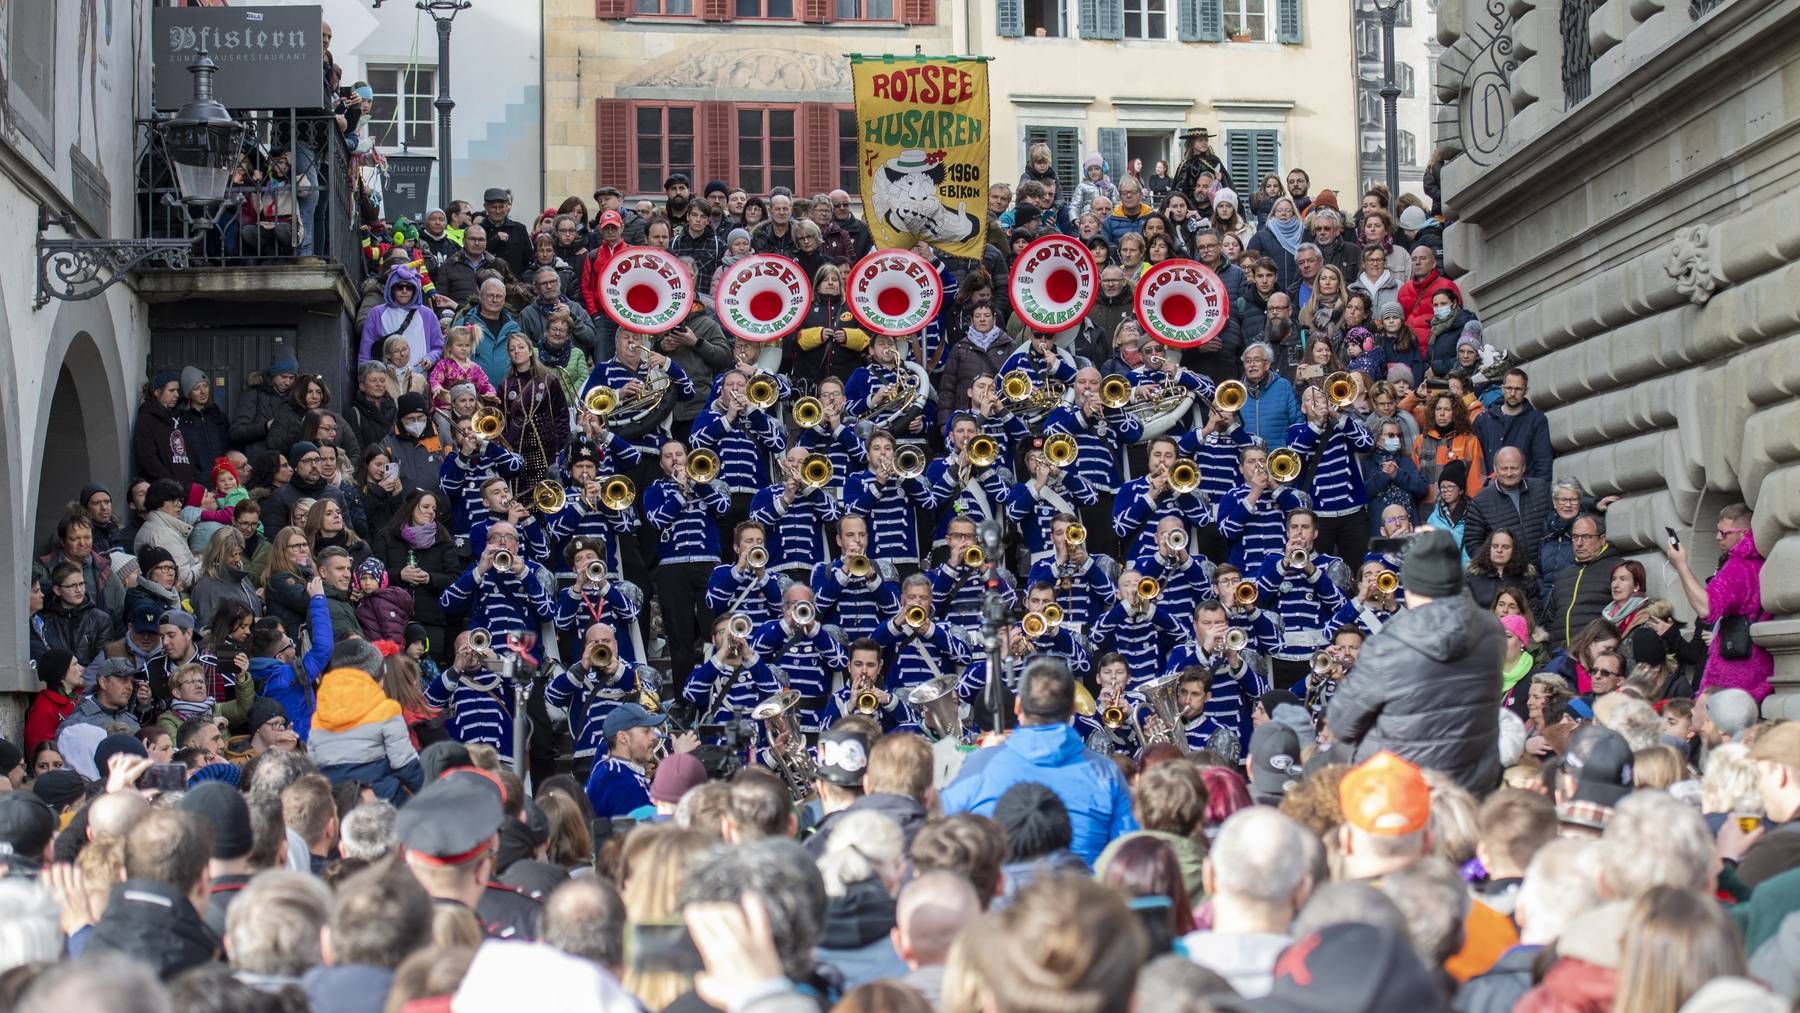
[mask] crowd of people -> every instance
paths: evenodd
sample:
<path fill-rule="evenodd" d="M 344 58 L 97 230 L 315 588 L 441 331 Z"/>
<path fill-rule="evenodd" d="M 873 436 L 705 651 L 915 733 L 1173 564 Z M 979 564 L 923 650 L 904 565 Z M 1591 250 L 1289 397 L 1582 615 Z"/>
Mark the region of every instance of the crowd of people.
<path fill-rule="evenodd" d="M 1040 144 L 1017 186 L 993 186 L 982 258 L 928 257 L 946 297 L 929 325 L 898 338 L 865 329 L 847 306 L 848 269 L 873 247 L 848 193 L 763 195 L 671 174 L 660 205 L 605 188 L 520 223 L 503 188 L 410 222 L 372 224 L 347 397 L 281 352 L 224 407 L 201 367 L 153 368 L 135 422 L 131 484 L 81 490 L 31 581 L 32 654 L 41 683 L 18 747 L 1 742 L 0 853 L 14 882 L 0 884 L 0 1009 L 383 1009 L 485 1009 L 553 994 L 580 1009 L 951 1011 L 1287 1009 L 1788 1009 L 1800 964 L 1800 725 L 1758 722 L 1773 662 L 1751 639 L 1761 562 L 1747 506 L 1720 511 L 1718 573 L 1702 581 L 1679 540 L 1666 546 L 1692 624 L 1606 536 L 1607 498 L 1555 474 L 1552 434 L 1521 366 L 1493 348 L 1439 260 L 1438 219 L 1425 201 L 1372 188 L 1349 210 L 1297 168 L 1242 197 L 1201 130 L 1173 172 L 1114 174 L 1097 154 L 1063 182 Z M 1018 251 L 1049 232 L 1079 238 L 1102 265 L 1092 309 L 1066 331 L 1040 332 L 1010 310 L 1004 279 Z M 812 279 L 813 301 L 797 331 L 768 345 L 730 337 L 711 306 L 715 280 L 752 252 L 788 256 Z M 1230 297 L 1226 324 L 1200 347 L 1176 350 L 1144 332 L 1132 300 L 1138 276 L 1171 257 L 1205 263 Z M 618 325 L 599 276 L 619 252 L 643 245 L 679 256 L 699 293 L 685 319 L 653 335 Z"/>

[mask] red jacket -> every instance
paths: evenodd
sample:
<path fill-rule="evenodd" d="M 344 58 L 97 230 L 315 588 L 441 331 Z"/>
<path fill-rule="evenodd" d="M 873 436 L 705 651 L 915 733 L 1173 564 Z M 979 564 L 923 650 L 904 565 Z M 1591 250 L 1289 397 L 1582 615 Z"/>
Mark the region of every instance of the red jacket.
<path fill-rule="evenodd" d="M 39 742 L 53 740 L 61 723 L 76 707 L 75 701 L 52 689 L 46 688 L 39 691 L 29 709 L 25 724 L 25 754 L 28 758 Z"/>
<path fill-rule="evenodd" d="M 600 289 L 601 270 L 614 257 L 627 248 L 627 244 L 620 242 L 609 246 L 603 243 L 589 251 L 584 257 L 580 267 L 579 296 L 583 306 L 597 320 L 610 320 L 601 308 Z"/>
<path fill-rule="evenodd" d="M 1541 983 L 1526 993 L 1513 1007 L 1514 1013 L 1611 1013 L 1617 987 L 1617 970 L 1566 956 L 1559 960 L 1549 969 Z"/>
<path fill-rule="evenodd" d="M 1436 291 L 1445 290 L 1456 296 L 1458 303 L 1462 302 L 1461 292 L 1453 282 L 1434 269 L 1423 281 L 1409 279 L 1399 290 L 1397 299 L 1405 314 L 1405 322 L 1415 335 L 1422 349 L 1428 348 L 1431 340 L 1430 325 L 1432 317 L 1431 298 Z"/>

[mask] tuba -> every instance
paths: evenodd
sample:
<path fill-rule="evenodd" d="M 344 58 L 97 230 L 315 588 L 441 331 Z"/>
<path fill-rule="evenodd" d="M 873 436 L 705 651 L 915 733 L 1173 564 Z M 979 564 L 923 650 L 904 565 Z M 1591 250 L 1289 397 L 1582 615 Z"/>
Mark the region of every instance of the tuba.
<path fill-rule="evenodd" d="M 907 702 L 919 714 L 919 726 L 935 739 L 960 741 L 964 734 L 960 710 L 960 702 L 955 692 L 955 683 L 947 679 L 933 679 L 914 688 L 907 695 Z"/>
<path fill-rule="evenodd" d="M 1138 691 L 1145 701 L 1160 728 L 1146 730 L 1146 742 L 1172 741 L 1184 752 L 1188 752 L 1187 738 L 1183 730 L 1178 699 L 1179 674 L 1171 673 L 1143 684 Z"/>
<path fill-rule="evenodd" d="M 769 753 L 793 800 L 798 803 L 812 793 L 817 767 L 805 742 L 804 734 L 795 719 L 794 710 L 801 698 L 799 690 L 784 688 L 759 703 L 750 715 L 752 719 L 763 723 L 765 738 L 770 742 Z"/>
<path fill-rule="evenodd" d="M 622 438 L 630 440 L 643 435 L 660 426 L 673 410 L 676 398 L 674 385 L 667 372 L 661 366 L 651 369 L 644 383 L 644 389 L 635 397 L 617 400 L 608 418 L 608 427 Z"/>

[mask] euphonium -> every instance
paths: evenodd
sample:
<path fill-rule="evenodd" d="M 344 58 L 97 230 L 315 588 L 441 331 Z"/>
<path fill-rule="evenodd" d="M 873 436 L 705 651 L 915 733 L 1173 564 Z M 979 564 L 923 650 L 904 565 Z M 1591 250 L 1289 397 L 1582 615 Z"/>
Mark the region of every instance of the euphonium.
<path fill-rule="evenodd" d="M 709 483 L 717 476 L 720 462 L 715 452 L 703 448 L 690 452 L 686 459 L 686 469 L 689 477 L 693 482 L 702 484 Z"/>
<path fill-rule="evenodd" d="M 834 470 L 829 458 L 822 454 L 815 453 L 806 457 L 800 467 L 800 476 L 802 484 L 806 490 L 811 491 L 824 488 L 832 481 Z"/>
<path fill-rule="evenodd" d="M 963 566 L 969 568 L 976 568 L 982 566 L 985 562 L 985 555 L 980 547 L 971 545 L 964 550 L 961 559 Z"/>
<path fill-rule="evenodd" d="M 985 468 L 990 467 L 998 460 L 1000 451 L 997 442 L 989 436 L 977 436 L 968 443 L 968 451 L 970 464 L 977 468 Z"/>
<path fill-rule="evenodd" d="M 852 577 L 859 579 L 869 577 L 874 571 L 873 563 L 866 555 L 858 554 L 852 554 L 844 558 L 844 568 L 846 573 Z"/>
<path fill-rule="evenodd" d="M 1065 433 L 1059 433 L 1049 437 L 1045 442 L 1043 448 L 1046 459 L 1052 464 L 1058 467 L 1065 467 L 1074 462 L 1078 454 L 1078 447 L 1073 437 Z"/>
<path fill-rule="evenodd" d="M 810 794 L 816 774 L 815 764 L 793 712 L 802 697 L 797 689 L 786 688 L 763 700 L 751 713 L 752 719 L 764 723 L 765 739 L 771 743 L 769 753 L 784 781 L 793 800 L 800 801 Z"/>
<path fill-rule="evenodd" d="M 1236 380 L 1228 380 L 1217 386 L 1213 402 L 1214 408 L 1222 412 L 1235 412 L 1241 409 L 1247 401 L 1248 391 L 1245 384 Z"/>
<path fill-rule="evenodd" d="M 873 716 L 879 708 L 879 700 L 875 692 L 871 690 L 863 690 L 856 695 L 854 708 L 856 712 L 865 716 Z"/>
<path fill-rule="evenodd" d="M 768 552 L 763 546 L 754 546 L 745 553 L 742 561 L 747 569 L 757 571 L 765 569 L 768 561 Z"/>
<path fill-rule="evenodd" d="M 1248 635 L 1244 630 L 1237 628 L 1231 628 L 1224 637 L 1224 645 L 1228 651 L 1243 651 L 1248 643 Z"/>
<path fill-rule="evenodd" d="M 467 641 L 469 649 L 479 654 L 489 653 L 491 648 L 492 636 L 486 628 L 477 628 L 469 632 Z"/>
<path fill-rule="evenodd" d="M 647 711 L 653 714 L 660 712 L 660 695 L 657 683 L 653 680 L 647 682 L 644 677 L 644 668 L 635 668 L 634 674 L 637 690 L 638 704 Z"/>
<path fill-rule="evenodd" d="M 1085 543 L 1086 533 L 1085 527 L 1078 523 L 1071 523 L 1065 528 L 1064 537 L 1066 542 L 1071 545 L 1079 545 Z"/>
<path fill-rule="evenodd" d="M 779 399 L 779 387 L 773 378 L 766 374 L 758 374 L 750 380 L 745 389 L 745 398 L 753 406 L 760 409 L 766 409 L 774 405 Z"/>
<path fill-rule="evenodd" d="M 1303 462 L 1298 452 L 1282 447 L 1268 457 L 1268 470 L 1271 477 L 1278 483 L 1287 483 L 1299 476 L 1303 466 Z"/>
<path fill-rule="evenodd" d="M 1019 403 L 1029 399 L 1033 390 L 1033 383 L 1029 375 L 1024 370 L 1014 370 L 1002 376 L 1001 385 L 1001 390 L 1004 400 L 1009 403 Z"/>
<path fill-rule="evenodd" d="M 585 395 L 582 402 L 583 409 L 590 414 L 604 418 L 610 414 L 618 403 L 617 393 L 610 388 L 602 386 L 595 386 Z"/>
<path fill-rule="evenodd" d="M 809 396 L 799 399 L 793 406 L 793 419 L 797 426 L 810 429 L 818 427 L 824 420 L 824 411 L 821 403 L 816 397 Z"/>
<path fill-rule="evenodd" d="M 1155 742 L 1174 742 L 1184 753 L 1188 751 L 1187 736 L 1182 728 L 1178 696 L 1179 674 L 1171 673 L 1143 684 L 1138 691 L 1157 721 L 1148 723 L 1153 727 L 1145 730 L 1146 745 Z"/>
<path fill-rule="evenodd" d="M 1147 603 L 1155 600 L 1161 593 L 1160 583 L 1154 578 L 1150 577 L 1142 577 L 1134 589 L 1139 600 Z"/>
<path fill-rule="evenodd" d="M 566 503 L 566 492 L 561 485 L 551 480 L 547 479 L 538 483 L 533 489 L 532 497 L 535 509 L 541 514 L 554 514 L 562 511 Z"/>
<path fill-rule="evenodd" d="M 1327 398 L 1335 407 L 1344 408 L 1354 403 L 1358 395 L 1357 382 L 1349 372 L 1338 371 L 1327 376 L 1324 382 L 1324 390 Z"/>
<path fill-rule="evenodd" d="M 922 629 L 928 621 L 928 615 L 926 609 L 918 604 L 907 607 L 902 614 L 902 621 L 904 626 L 914 629 Z"/>
<path fill-rule="evenodd" d="M 631 479 L 624 475 L 613 475 L 604 480 L 601 488 L 600 499 L 603 506 L 609 510 L 618 511 L 626 509 L 635 501 L 635 486 Z"/>
<path fill-rule="evenodd" d="M 1168 478 L 1170 488 L 1177 493 L 1188 493 L 1199 487 L 1200 481 L 1200 474 L 1197 463 L 1191 459 L 1184 458 L 1176 461 L 1170 470 Z"/>
<path fill-rule="evenodd" d="M 1123 376 L 1115 374 L 1106 377 L 1102 382 L 1100 389 L 1100 397 L 1102 404 L 1106 407 L 1115 409 L 1124 407 L 1131 400 L 1132 388 L 1129 380 Z"/>
<path fill-rule="evenodd" d="M 500 435 L 504 427 L 505 421 L 504 415 L 498 409 L 491 406 L 484 406 L 477 411 L 471 421 L 471 427 L 475 433 L 483 439 L 491 441 Z"/>
<path fill-rule="evenodd" d="M 1376 576 L 1375 585 L 1377 591 L 1385 595 L 1391 595 L 1399 589 L 1399 578 L 1392 570 L 1383 570 Z"/>
<path fill-rule="evenodd" d="M 1021 621 L 1021 628 L 1028 637 L 1035 639 L 1042 637 L 1051 627 L 1043 613 L 1034 611 L 1026 614 Z"/>
<path fill-rule="evenodd" d="M 894 465 L 896 475 L 902 478 L 914 478 L 923 474 L 928 464 L 927 459 L 923 452 L 912 446 L 905 446 L 898 449 L 895 454 Z"/>
<path fill-rule="evenodd" d="M 606 576 L 606 566 L 601 560 L 595 559 L 588 564 L 584 571 L 584 576 L 587 582 L 596 585 L 604 581 Z"/>
<path fill-rule="evenodd" d="M 920 716 L 920 726 L 937 740 L 961 740 L 963 733 L 960 711 L 960 701 L 956 694 L 954 681 L 946 679 L 934 679 L 916 686 L 907 695 L 907 702 Z"/>
<path fill-rule="evenodd" d="M 1234 605 L 1243 608 L 1247 608 L 1255 605 L 1259 596 L 1258 588 L 1253 582 L 1247 580 L 1238 582 L 1234 590 L 1232 597 Z"/>
<path fill-rule="evenodd" d="M 731 635 L 739 639 L 747 639 L 753 631 L 754 625 L 751 619 L 745 613 L 734 613 L 728 621 L 727 628 Z"/>

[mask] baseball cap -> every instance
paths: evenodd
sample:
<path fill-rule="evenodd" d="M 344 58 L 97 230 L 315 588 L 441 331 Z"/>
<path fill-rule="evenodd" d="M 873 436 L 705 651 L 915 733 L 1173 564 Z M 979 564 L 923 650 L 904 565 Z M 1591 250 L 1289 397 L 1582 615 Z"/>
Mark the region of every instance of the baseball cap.
<path fill-rule="evenodd" d="M 184 630 L 191 631 L 195 628 L 194 616 L 180 609 L 168 609 L 160 614 L 157 621 L 159 626 L 164 625 L 171 625 Z"/>
<path fill-rule="evenodd" d="M 598 219 L 597 226 L 603 228 L 610 226 L 617 227 L 622 227 L 622 219 L 618 212 L 613 210 L 608 210 L 601 213 Z"/>
<path fill-rule="evenodd" d="M 1790 767 L 1800 768 L 1800 722 L 1784 721 L 1760 732 L 1749 752 L 1751 760 L 1772 762 Z"/>
<path fill-rule="evenodd" d="M 816 773 L 818 778 L 838 786 L 854 788 L 861 785 L 868 765 L 869 742 L 866 736 L 851 729 L 830 729 L 821 734 L 817 749 Z"/>
<path fill-rule="evenodd" d="M 511 198 L 510 192 L 503 188 L 494 187 L 485 190 L 483 200 L 483 204 L 498 202 L 510 202 Z"/>
<path fill-rule="evenodd" d="M 652 713 L 636 703 L 625 703 L 609 712 L 603 722 L 602 737 L 608 739 L 621 732 L 640 727 L 652 727 L 662 725 L 666 719 L 664 715 Z"/>
<path fill-rule="evenodd" d="M 690 790 L 708 780 L 704 765 L 690 753 L 676 753 L 666 757 L 658 764 L 649 789 L 649 796 L 653 802 L 676 804 Z"/>
<path fill-rule="evenodd" d="M 1299 739 L 1293 729 L 1272 719 L 1257 727 L 1251 736 L 1249 748 L 1249 787 L 1253 799 L 1260 804 L 1277 804 L 1294 783 L 1301 768 Z"/>
<path fill-rule="evenodd" d="M 1407 941 L 1393 930 L 1363 923 L 1349 922 L 1326 926 L 1297 940 L 1281 952 L 1274 965 L 1270 993 L 1246 1004 L 1248 1009 L 1275 1011 L 1320 1011 L 1324 1013 L 1354 1013 L 1403 1010 L 1441 1010 L 1447 1008 L 1430 972 Z"/>
<path fill-rule="evenodd" d="M 1385 836 L 1401 836 L 1415 832 L 1426 826 L 1430 811 L 1430 791 L 1419 768 L 1391 751 L 1383 750 L 1346 773 L 1339 785 L 1339 800 L 1346 820 L 1353 826 L 1365 832 Z"/>
<path fill-rule="evenodd" d="M 1633 789 L 1633 753 L 1625 739 L 1616 732 L 1597 724 L 1589 724 L 1578 729 L 1571 737 L 1564 758 L 1565 768 L 1578 782 L 1572 798 L 1612 807 Z"/>

